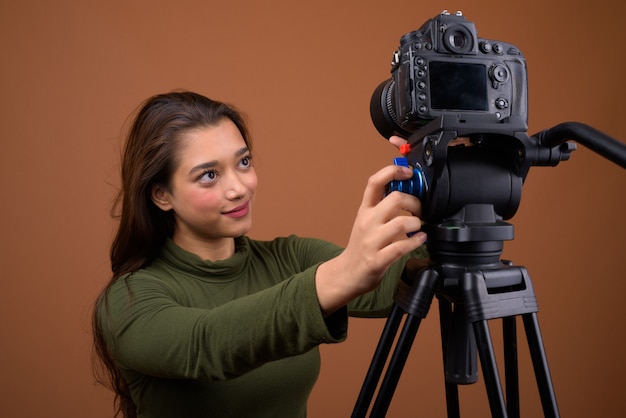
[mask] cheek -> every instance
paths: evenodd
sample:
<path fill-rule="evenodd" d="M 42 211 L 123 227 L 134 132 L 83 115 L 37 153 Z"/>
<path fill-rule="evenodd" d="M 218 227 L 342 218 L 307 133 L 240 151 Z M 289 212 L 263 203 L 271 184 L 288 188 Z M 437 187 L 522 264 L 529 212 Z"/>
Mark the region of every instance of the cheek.
<path fill-rule="evenodd" d="M 255 194 L 258 184 L 258 179 L 255 177 L 253 181 L 252 180 L 248 186 L 249 190 L 253 193 L 251 194 Z"/>
<path fill-rule="evenodd" d="M 252 171 L 248 177 L 246 179 L 246 186 L 251 192 L 253 194 L 255 193 L 258 185 L 258 178 L 255 171 Z"/>
<path fill-rule="evenodd" d="M 210 211 L 215 209 L 219 209 L 221 201 L 221 195 L 217 190 L 213 189 L 198 189 L 200 190 L 195 190 L 190 193 L 187 200 L 190 207 L 193 207 L 195 211 L 203 211 L 201 212 Z"/>

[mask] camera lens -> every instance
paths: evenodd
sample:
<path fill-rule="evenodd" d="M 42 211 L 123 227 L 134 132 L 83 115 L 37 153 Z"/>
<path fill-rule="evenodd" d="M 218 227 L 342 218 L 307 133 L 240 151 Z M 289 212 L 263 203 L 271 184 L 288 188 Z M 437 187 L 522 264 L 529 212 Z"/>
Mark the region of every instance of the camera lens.
<path fill-rule="evenodd" d="M 471 32 L 466 27 L 458 25 L 452 25 L 445 30 L 442 38 L 445 48 L 451 52 L 459 54 L 470 52 L 473 47 L 473 38 Z"/>
<path fill-rule="evenodd" d="M 398 119 L 396 108 L 397 107 L 395 93 L 397 89 L 396 82 L 392 79 L 388 79 L 380 84 L 375 90 L 370 101 L 370 115 L 375 127 L 380 134 L 387 139 L 394 135 L 399 135 L 407 138 L 411 135 L 411 131 L 404 129 Z"/>

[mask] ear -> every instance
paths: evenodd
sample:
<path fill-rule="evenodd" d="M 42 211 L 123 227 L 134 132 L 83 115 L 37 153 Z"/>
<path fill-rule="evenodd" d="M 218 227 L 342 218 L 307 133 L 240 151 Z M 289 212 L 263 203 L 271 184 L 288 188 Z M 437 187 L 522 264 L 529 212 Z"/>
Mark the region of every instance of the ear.
<path fill-rule="evenodd" d="M 151 190 L 151 198 L 155 205 L 164 211 L 168 211 L 172 209 L 171 196 L 168 190 L 164 187 L 162 185 L 154 184 Z"/>

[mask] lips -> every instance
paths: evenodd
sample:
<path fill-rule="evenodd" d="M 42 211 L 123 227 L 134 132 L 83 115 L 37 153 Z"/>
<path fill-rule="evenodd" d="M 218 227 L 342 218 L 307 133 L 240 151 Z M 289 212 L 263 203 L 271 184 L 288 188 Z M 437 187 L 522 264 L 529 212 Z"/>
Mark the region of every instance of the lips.
<path fill-rule="evenodd" d="M 249 211 L 249 201 L 229 211 L 222 213 L 226 216 L 234 218 L 239 218 L 247 215 Z"/>

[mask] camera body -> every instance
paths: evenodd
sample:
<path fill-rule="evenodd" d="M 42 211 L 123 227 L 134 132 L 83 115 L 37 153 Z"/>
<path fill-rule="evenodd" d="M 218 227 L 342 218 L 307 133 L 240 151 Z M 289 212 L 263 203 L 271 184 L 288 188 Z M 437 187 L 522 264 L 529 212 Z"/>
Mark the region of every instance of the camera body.
<path fill-rule="evenodd" d="M 525 60 L 521 52 L 513 45 L 500 41 L 478 38 L 475 26 L 459 12 L 455 14 L 443 13 L 425 22 L 420 29 L 406 34 L 401 38 L 399 48 L 394 52 L 391 69 L 392 78 L 380 84 L 373 94 L 370 106 L 372 119 L 378 131 L 387 138 L 393 135 L 407 137 L 421 127 L 437 117 L 452 118 L 456 123 L 484 125 L 508 123 L 511 119 L 524 126 L 527 122 L 527 77 Z"/>
<path fill-rule="evenodd" d="M 458 226 L 476 222 L 482 223 L 493 214 L 492 223 L 513 217 L 520 202 L 522 185 L 529 168 L 542 150 L 527 134 L 527 79 L 526 62 L 520 50 L 511 44 L 477 37 L 476 27 L 460 13 L 451 14 L 445 12 L 423 23 L 420 29 L 405 34 L 393 56 L 391 78 L 381 83 L 374 92 L 370 104 L 371 117 L 378 132 L 386 138 L 397 135 L 407 138 L 408 148 L 401 151 L 416 174 L 407 183 L 389 184 L 389 190 L 407 191 L 419 197 L 422 203 L 422 217 L 426 224 L 435 225 L 452 223 L 456 227 L 440 229 L 460 231 Z M 472 237 L 481 241 L 487 237 Z"/>

